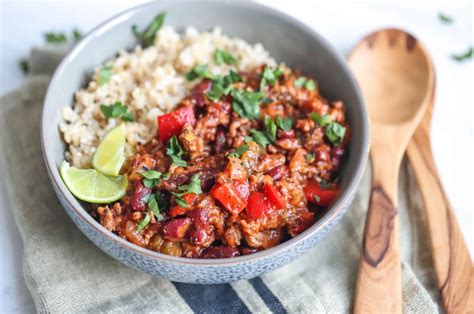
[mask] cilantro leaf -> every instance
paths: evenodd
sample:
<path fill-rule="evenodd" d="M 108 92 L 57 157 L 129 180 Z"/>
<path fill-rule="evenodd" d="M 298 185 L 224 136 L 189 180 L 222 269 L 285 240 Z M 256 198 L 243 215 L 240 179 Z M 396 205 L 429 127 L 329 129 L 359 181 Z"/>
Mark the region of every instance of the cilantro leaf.
<path fill-rule="evenodd" d="M 174 193 L 171 193 L 175 196 L 175 200 L 178 206 L 182 207 L 183 208 L 187 208 L 188 206 L 188 205 L 184 199 L 182 198 L 180 194 L 172 192 Z"/>
<path fill-rule="evenodd" d="M 243 80 L 241 76 L 241 75 L 234 71 L 230 70 L 228 74 L 227 75 L 223 77 L 223 80 L 224 84 L 226 87 L 232 84 L 239 82 Z"/>
<path fill-rule="evenodd" d="M 346 130 L 346 128 L 336 122 L 333 122 L 327 126 L 326 129 L 325 133 L 327 137 L 333 144 L 337 145 L 343 140 Z"/>
<path fill-rule="evenodd" d="M 473 47 L 470 48 L 464 53 L 456 55 L 452 55 L 452 58 L 457 61 L 460 62 L 467 60 L 472 59 L 473 55 Z"/>
<path fill-rule="evenodd" d="M 67 38 L 65 34 L 63 33 L 48 32 L 44 34 L 45 41 L 48 43 L 52 43 L 55 44 L 59 43 L 63 43 L 67 42 Z"/>
<path fill-rule="evenodd" d="M 190 193 L 197 195 L 202 193 L 200 177 L 200 174 L 194 174 L 191 178 L 191 180 L 189 184 L 182 185 L 178 187 L 179 193 L 173 192 L 172 193 L 175 197 L 176 202 L 180 207 L 184 207 L 184 208 L 188 207 L 187 203 L 186 202 L 182 197 L 184 195 Z"/>
<path fill-rule="evenodd" d="M 278 115 L 275 118 L 275 122 L 277 126 L 281 129 L 286 132 L 292 129 L 293 121 L 290 117 L 287 118 L 283 118 Z"/>
<path fill-rule="evenodd" d="M 306 90 L 310 91 L 314 91 L 316 89 L 316 85 L 314 81 L 310 79 L 309 79 L 305 82 L 304 86 Z"/>
<path fill-rule="evenodd" d="M 159 172 L 155 170 L 148 170 L 140 174 L 146 179 L 143 179 L 143 183 L 145 187 L 149 188 L 153 188 L 161 180 L 159 180 L 162 174 Z"/>
<path fill-rule="evenodd" d="M 439 11 L 438 16 L 439 20 L 444 23 L 447 24 L 451 24 L 455 21 L 452 18 L 440 12 Z"/>
<path fill-rule="evenodd" d="M 270 85 L 273 86 L 278 78 L 284 73 L 281 69 L 277 69 L 273 70 L 268 66 L 266 66 L 262 74 L 260 84 L 260 90 L 262 90 L 266 85 Z"/>
<path fill-rule="evenodd" d="M 297 88 L 302 88 L 303 86 L 306 90 L 310 91 L 314 91 L 316 89 L 316 85 L 315 81 L 306 77 L 302 76 L 298 78 L 293 82 L 293 86 Z"/>
<path fill-rule="evenodd" d="M 181 158 L 184 154 L 184 150 L 181 146 L 175 134 L 169 141 L 167 146 L 166 153 L 172 160 L 172 164 L 178 166 L 185 167 L 187 166 L 187 162 Z"/>
<path fill-rule="evenodd" d="M 237 60 L 227 51 L 220 49 L 216 49 L 213 56 L 214 58 L 215 63 L 218 65 L 220 65 L 224 63 L 229 65 L 233 65 L 237 63 Z"/>
<path fill-rule="evenodd" d="M 133 115 L 129 112 L 127 107 L 120 102 L 118 101 L 113 104 L 108 106 L 103 104 L 99 106 L 102 112 L 107 119 L 112 118 L 120 118 L 124 121 L 133 121 Z"/>
<path fill-rule="evenodd" d="M 99 74 L 98 79 L 97 81 L 99 85 L 103 85 L 109 82 L 111 78 L 112 74 L 112 67 L 110 66 L 104 66 L 99 70 Z"/>
<path fill-rule="evenodd" d="M 258 144 L 265 148 L 267 145 L 271 144 L 271 143 L 267 136 L 262 132 L 255 129 L 250 129 L 249 131 L 251 134 L 254 141 Z"/>
<path fill-rule="evenodd" d="M 239 158 L 248 150 L 249 146 L 246 144 L 242 144 L 236 148 L 235 151 L 229 154 L 229 157 L 238 158 Z"/>
<path fill-rule="evenodd" d="M 223 85 L 216 81 L 214 81 L 211 89 L 206 95 L 210 100 L 214 101 L 218 101 L 221 96 L 225 94 L 225 90 L 223 86 Z"/>
<path fill-rule="evenodd" d="M 135 35 L 142 40 L 145 45 L 148 46 L 152 45 L 154 41 L 156 34 L 158 31 L 162 26 L 163 25 L 166 14 L 166 12 L 162 12 L 153 19 L 153 20 L 147 28 L 147 29 L 142 32 L 138 31 L 136 24 L 132 26 L 132 30 Z"/>
<path fill-rule="evenodd" d="M 322 127 L 324 127 L 330 123 L 331 118 L 330 116 L 326 114 L 322 116 L 315 112 L 311 112 L 310 114 L 310 118 L 316 123 L 320 125 Z"/>
<path fill-rule="evenodd" d="M 320 197 L 317 195 L 313 195 L 313 197 L 317 204 L 318 203 L 320 202 Z"/>
<path fill-rule="evenodd" d="M 306 78 L 302 76 L 298 78 L 293 82 L 293 86 L 297 88 L 302 88 L 306 81 Z"/>
<path fill-rule="evenodd" d="M 260 108 L 259 103 L 264 96 L 264 94 L 260 92 L 249 92 L 242 90 L 232 89 L 231 93 L 233 100 L 232 106 L 233 110 L 243 118 L 256 119 L 260 117 Z"/>
<path fill-rule="evenodd" d="M 150 194 L 147 201 L 147 204 L 150 210 L 154 215 L 158 221 L 160 221 L 164 220 L 164 218 L 162 214 L 160 212 L 158 203 L 156 197 L 158 196 L 154 194 Z"/>
<path fill-rule="evenodd" d="M 308 153 L 305 158 L 307 162 L 310 162 L 314 161 L 315 157 L 315 154 L 313 153 Z"/>
<path fill-rule="evenodd" d="M 264 118 L 264 122 L 265 132 L 270 141 L 274 142 L 276 139 L 277 126 L 273 120 L 268 116 L 265 116 Z"/>
<path fill-rule="evenodd" d="M 136 232 L 141 232 L 150 222 L 151 218 L 149 213 L 146 213 L 145 217 L 144 218 L 139 224 L 136 230 Z"/>
<path fill-rule="evenodd" d="M 191 81 L 197 78 L 206 78 L 211 79 L 211 80 L 215 78 L 213 74 L 208 70 L 208 65 L 206 64 L 202 64 L 196 66 L 189 72 L 185 75 L 186 80 Z"/>

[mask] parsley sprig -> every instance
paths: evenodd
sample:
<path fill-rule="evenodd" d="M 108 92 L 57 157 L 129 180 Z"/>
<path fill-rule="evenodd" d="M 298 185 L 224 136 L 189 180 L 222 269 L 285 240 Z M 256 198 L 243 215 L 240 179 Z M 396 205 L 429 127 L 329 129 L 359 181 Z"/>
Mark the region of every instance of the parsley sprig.
<path fill-rule="evenodd" d="M 119 118 L 123 120 L 123 121 L 130 122 L 134 120 L 132 113 L 128 111 L 128 108 L 119 101 L 118 101 L 111 105 L 103 105 L 105 104 L 100 105 L 100 108 L 102 112 L 107 119 L 112 118 Z"/>
<path fill-rule="evenodd" d="M 154 215 L 158 221 L 160 221 L 164 220 L 164 216 L 160 212 L 158 203 L 157 199 L 159 196 L 158 192 L 157 194 L 149 193 L 142 199 L 146 202 L 149 209 L 149 212 L 146 213 L 144 218 L 143 219 L 139 224 L 137 227 L 136 232 L 140 232 L 150 223 L 151 219 L 151 215 Z"/>
<path fill-rule="evenodd" d="M 314 91 L 316 88 L 316 84 L 315 84 L 314 80 L 302 76 L 300 77 L 294 81 L 293 85 L 297 88 L 302 88 L 303 86 L 306 90 L 310 91 Z"/>
<path fill-rule="evenodd" d="M 331 117 L 330 116 L 326 114 L 322 115 L 322 116 L 315 112 L 311 112 L 309 116 L 314 122 L 318 124 L 322 127 L 324 127 L 330 123 L 331 119 Z"/>
<path fill-rule="evenodd" d="M 238 62 L 237 61 L 232 54 L 227 51 L 220 49 L 216 49 L 214 52 L 213 56 L 214 60 L 217 65 L 220 65 L 224 63 L 228 65 L 234 65 Z"/>
<path fill-rule="evenodd" d="M 143 181 L 143 185 L 148 188 L 152 188 L 158 184 L 162 175 L 161 173 L 155 170 L 148 170 L 142 173 L 141 173 L 144 178 Z"/>
<path fill-rule="evenodd" d="M 335 145 L 339 145 L 342 141 L 346 132 L 346 128 L 338 123 L 336 122 L 331 122 L 326 128 L 325 133 L 328 139 Z"/>
<path fill-rule="evenodd" d="M 183 195 L 191 193 L 197 195 L 202 193 L 200 177 L 200 174 L 194 174 L 191 178 L 191 180 L 189 184 L 182 185 L 178 187 L 179 193 L 175 192 L 171 192 L 175 197 L 176 202 L 178 206 L 186 208 L 188 206 L 186 202 L 182 197 Z"/>
<path fill-rule="evenodd" d="M 242 144 L 236 148 L 234 152 L 231 153 L 227 156 L 235 158 L 240 158 L 249 148 L 250 147 L 246 144 Z"/>
<path fill-rule="evenodd" d="M 269 85 L 273 86 L 278 78 L 284 73 L 282 69 L 272 69 L 271 67 L 267 66 L 266 66 L 263 71 L 261 76 L 260 87 L 260 91 L 261 89 L 262 91 L 265 86 Z"/>
<path fill-rule="evenodd" d="M 156 34 L 158 31 L 162 26 L 163 25 L 166 14 L 166 12 L 162 12 L 153 19 L 153 20 L 147 28 L 146 30 L 142 31 L 143 32 L 138 31 L 138 27 L 135 25 L 132 26 L 132 30 L 135 35 L 143 42 L 145 46 L 149 46 L 153 44 Z"/>
<path fill-rule="evenodd" d="M 230 92 L 233 98 L 232 107 L 237 114 L 243 118 L 247 118 L 252 120 L 260 117 L 260 108 L 259 104 L 263 97 L 264 97 L 264 93 L 260 92 L 250 92 L 238 89 L 234 89 Z"/>
<path fill-rule="evenodd" d="M 286 132 L 292 129 L 293 123 L 292 117 L 291 119 L 290 117 L 284 118 L 280 117 L 282 116 L 277 115 L 275 118 L 275 124 L 281 129 Z"/>
<path fill-rule="evenodd" d="M 166 150 L 166 154 L 172 159 L 172 164 L 176 166 L 185 167 L 187 166 L 187 162 L 184 160 L 182 158 L 185 152 L 183 148 L 181 146 L 175 134 L 174 136 L 172 136 L 168 143 Z"/>

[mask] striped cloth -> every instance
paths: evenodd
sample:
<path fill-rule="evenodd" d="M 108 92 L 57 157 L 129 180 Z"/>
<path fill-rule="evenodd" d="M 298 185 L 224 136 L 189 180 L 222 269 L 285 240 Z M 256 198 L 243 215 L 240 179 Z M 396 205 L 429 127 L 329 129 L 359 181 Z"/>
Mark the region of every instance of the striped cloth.
<path fill-rule="evenodd" d="M 117 262 L 97 248 L 75 227 L 59 204 L 49 183 L 40 148 L 39 128 L 43 97 L 52 71 L 63 54 L 57 50 L 42 49 L 32 51 L 32 72 L 21 88 L 1 98 L 0 141 L 3 153 L 2 166 L 15 219 L 24 243 L 24 275 L 38 311 L 55 313 L 102 312 L 231 313 L 343 313 L 351 311 L 369 190 L 369 172 L 365 175 L 358 194 L 351 209 L 332 232 L 305 256 L 282 268 L 254 279 L 219 285 L 196 285 L 170 282 L 160 278 L 154 278 L 129 268 Z M 438 297 L 436 292 L 424 214 L 420 197 L 409 166 L 403 163 L 400 180 L 400 206 L 404 312 L 433 313 L 438 312 Z"/>

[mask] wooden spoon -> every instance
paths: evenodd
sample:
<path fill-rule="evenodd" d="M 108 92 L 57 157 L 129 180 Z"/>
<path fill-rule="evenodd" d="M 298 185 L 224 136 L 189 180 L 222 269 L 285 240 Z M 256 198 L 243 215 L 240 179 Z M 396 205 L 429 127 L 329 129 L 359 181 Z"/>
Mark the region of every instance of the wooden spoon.
<path fill-rule="evenodd" d="M 433 158 L 430 141 L 430 128 L 434 98 L 434 94 L 423 119 L 408 146 L 407 153 L 414 170 L 424 201 L 426 212 L 434 266 L 441 298 L 445 309 L 447 313 L 466 313 L 474 310 L 474 304 L 469 305 L 467 300 L 474 301 L 474 287 L 468 287 L 473 282 L 474 272 L 471 258 L 454 213 L 441 183 Z"/>
<path fill-rule="evenodd" d="M 368 108 L 372 127 L 371 131 L 372 187 L 369 207 L 367 215 L 355 297 L 354 309 L 355 313 L 402 313 L 401 269 L 399 246 L 399 221 L 397 213 L 397 184 L 400 164 L 408 143 L 420 122 L 427 107 L 435 85 L 434 73 L 430 58 L 425 50 L 413 36 L 403 31 L 394 29 L 385 29 L 368 35 L 354 48 L 349 57 L 349 63 L 359 83 Z"/>

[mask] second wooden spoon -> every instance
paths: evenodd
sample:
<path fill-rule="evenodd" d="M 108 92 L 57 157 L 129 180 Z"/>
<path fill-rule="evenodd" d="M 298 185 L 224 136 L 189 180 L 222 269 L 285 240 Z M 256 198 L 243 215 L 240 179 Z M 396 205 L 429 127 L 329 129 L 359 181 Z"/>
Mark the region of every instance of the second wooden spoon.
<path fill-rule="evenodd" d="M 386 29 L 371 34 L 363 39 L 353 50 L 349 58 L 349 63 L 359 83 L 369 111 L 371 126 L 372 187 L 369 207 L 367 215 L 354 304 L 354 312 L 359 313 L 402 313 L 401 269 L 399 246 L 399 222 L 397 212 L 397 187 L 399 167 L 408 143 L 420 122 L 427 107 L 434 88 L 434 74 L 430 58 L 425 50 L 412 35 L 400 30 Z"/>

